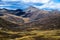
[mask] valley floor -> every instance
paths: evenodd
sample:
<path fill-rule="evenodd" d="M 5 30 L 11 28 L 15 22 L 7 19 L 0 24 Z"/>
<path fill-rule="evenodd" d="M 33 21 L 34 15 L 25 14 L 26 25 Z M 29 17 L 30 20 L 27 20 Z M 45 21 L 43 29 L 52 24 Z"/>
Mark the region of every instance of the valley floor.
<path fill-rule="evenodd" d="M 8 31 L 0 30 L 0 40 L 60 40 L 60 30 L 43 30 L 45 31 L 41 30 L 36 30 L 26 31 L 22 31 L 18 32 Z"/>

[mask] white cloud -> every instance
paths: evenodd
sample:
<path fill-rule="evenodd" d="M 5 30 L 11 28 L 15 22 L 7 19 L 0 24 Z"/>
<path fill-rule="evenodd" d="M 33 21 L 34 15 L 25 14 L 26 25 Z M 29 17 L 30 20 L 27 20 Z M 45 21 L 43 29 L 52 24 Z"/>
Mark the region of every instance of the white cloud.
<path fill-rule="evenodd" d="M 12 5 L 6 2 L 2 2 L 1 1 L 0 6 L 10 6 Z"/>
<path fill-rule="evenodd" d="M 12 6 L 10 5 L 0 5 L 1 6 Z"/>
<path fill-rule="evenodd" d="M 4 1 L 21 1 L 19 0 L 1 0 Z"/>
<path fill-rule="evenodd" d="M 50 0 L 21 0 L 24 2 L 28 2 L 39 3 L 46 3 Z"/>
<path fill-rule="evenodd" d="M 39 3 L 45 3 L 49 1 L 50 0 L 1 0 L 4 1 L 19 1 L 27 3 L 28 2 Z"/>
<path fill-rule="evenodd" d="M 56 3 L 52 1 L 50 1 L 45 4 L 41 6 L 37 6 L 33 5 L 36 7 L 41 9 L 46 8 L 56 9 L 60 9 L 60 3 Z"/>
<path fill-rule="evenodd" d="M 7 3 L 4 3 L 0 4 L 0 6 L 12 6 L 12 5 Z"/>
<path fill-rule="evenodd" d="M 2 1 L 20 1 L 19 3 L 15 3 L 16 5 L 20 5 L 21 6 L 22 5 L 26 7 L 27 4 L 29 6 L 29 5 L 32 5 L 38 8 L 43 9 L 44 8 L 60 9 L 60 3 L 55 3 L 53 0 L 2 0 Z M 0 5 L 0 6 L 11 6 L 12 4 L 11 3 L 9 4 L 9 3 L 6 3 L 6 2 L 4 3 L 5 5 Z M 38 6 L 32 3 L 41 3 L 45 5 L 42 5 L 42 6 Z M 23 5 L 23 2 L 25 5 Z M 21 3 L 22 2 L 22 3 Z M 14 3 L 13 3 L 14 4 Z M 20 5 L 21 4 L 21 5 Z M 13 6 L 14 6 L 14 5 Z"/>

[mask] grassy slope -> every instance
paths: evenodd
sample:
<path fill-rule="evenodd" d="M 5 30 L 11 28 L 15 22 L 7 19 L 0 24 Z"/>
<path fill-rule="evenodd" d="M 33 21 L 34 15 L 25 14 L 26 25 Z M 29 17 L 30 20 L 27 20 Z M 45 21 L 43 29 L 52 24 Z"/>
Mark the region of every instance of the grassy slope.
<path fill-rule="evenodd" d="M 41 31 L 41 30 L 33 30 L 33 31 L 22 31 L 23 32 L 3 31 L 1 30 L 0 32 L 0 40 L 9 40 L 9 39 L 13 39 L 13 40 L 60 40 L 60 30 L 46 30 L 46 31 Z M 2 32 L 1 31 L 2 31 Z"/>
<path fill-rule="evenodd" d="M 0 40 L 10 40 L 11 38 L 12 40 L 60 40 L 60 30 L 54 29 L 54 30 L 40 30 L 40 29 L 38 29 L 40 27 L 40 24 L 39 24 L 38 25 L 36 24 L 36 26 L 34 25 L 31 26 L 29 29 L 28 25 L 23 25 L 22 28 L 24 28 L 25 30 L 21 31 L 18 28 L 16 29 L 14 27 L 22 27 L 16 24 L 13 24 L 13 23 L 6 21 L 0 18 Z M 59 24 L 60 23 L 60 21 L 59 21 L 60 19 L 58 18 L 56 22 L 55 21 L 52 24 L 55 24 L 55 23 L 58 22 L 57 24 Z M 59 29 L 60 25 L 57 25 L 56 27 L 58 26 Z M 27 29 L 25 29 L 24 27 L 26 26 Z M 48 21 L 46 25 L 48 24 Z M 51 24 L 50 22 L 49 24 Z M 47 25 L 50 26 L 50 25 Z M 51 20 L 52 21 L 52 19 Z M 55 19 L 56 19 L 56 18 Z M 58 21 L 59 21 L 59 22 Z M 35 26 L 35 27 L 34 26 Z M 27 27 L 28 27 L 28 28 Z M 22 29 L 21 30 L 22 30 Z"/>

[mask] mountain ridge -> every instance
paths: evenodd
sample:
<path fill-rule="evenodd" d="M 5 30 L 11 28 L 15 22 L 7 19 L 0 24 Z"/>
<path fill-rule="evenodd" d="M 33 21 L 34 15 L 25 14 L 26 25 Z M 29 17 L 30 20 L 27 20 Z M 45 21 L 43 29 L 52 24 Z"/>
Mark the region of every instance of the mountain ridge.
<path fill-rule="evenodd" d="M 45 10 L 43 10 L 36 8 L 32 6 L 28 7 L 27 9 L 23 10 L 22 9 L 10 10 L 3 8 L 5 9 L 0 9 L 0 14 L 3 15 L 11 14 L 19 17 L 19 16 L 23 18 L 24 19 L 28 18 L 28 20 L 32 21 L 36 20 L 50 16 L 54 14 L 55 16 L 55 13 L 59 14 L 60 12 L 60 11 L 56 10 L 49 11 Z"/>

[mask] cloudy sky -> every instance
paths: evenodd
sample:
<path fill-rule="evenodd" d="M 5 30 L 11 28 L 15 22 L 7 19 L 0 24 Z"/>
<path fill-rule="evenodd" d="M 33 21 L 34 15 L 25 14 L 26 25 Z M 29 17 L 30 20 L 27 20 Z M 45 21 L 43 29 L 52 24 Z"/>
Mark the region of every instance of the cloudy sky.
<path fill-rule="evenodd" d="M 33 6 L 40 9 L 56 9 L 60 10 L 60 0 L 0 0 L 0 8 L 4 8 L 11 9 L 16 9 L 21 8 L 19 9 L 24 9 L 30 6 Z"/>

